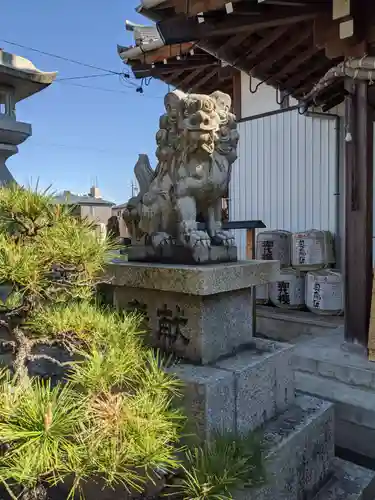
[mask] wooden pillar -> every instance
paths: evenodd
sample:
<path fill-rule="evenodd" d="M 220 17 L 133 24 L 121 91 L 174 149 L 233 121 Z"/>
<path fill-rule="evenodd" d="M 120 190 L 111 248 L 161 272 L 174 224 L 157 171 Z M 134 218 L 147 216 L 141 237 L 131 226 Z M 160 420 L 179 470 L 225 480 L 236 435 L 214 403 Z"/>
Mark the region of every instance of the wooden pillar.
<path fill-rule="evenodd" d="M 367 347 L 372 288 L 372 235 L 373 227 L 372 223 L 373 197 L 373 130 L 372 115 L 368 106 L 368 82 L 348 80 L 345 86 L 350 93 L 346 98 L 345 105 L 345 337 L 346 341 Z"/>

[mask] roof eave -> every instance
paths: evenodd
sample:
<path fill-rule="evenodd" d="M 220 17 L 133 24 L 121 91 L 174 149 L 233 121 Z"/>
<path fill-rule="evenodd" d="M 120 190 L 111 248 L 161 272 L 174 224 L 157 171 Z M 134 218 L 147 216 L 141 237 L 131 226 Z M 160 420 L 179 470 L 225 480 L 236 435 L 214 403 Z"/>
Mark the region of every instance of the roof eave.
<path fill-rule="evenodd" d="M 121 59 L 125 62 L 129 60 L 136 59 L 141 59 L 144 54 L 158 49 L 164 46 L 164 42 L 160 39 L 155 41 L 148 44 L 142 44 L 142 45 L 129 48 L 122 47 L 118 45 L 118 53 Z"/>

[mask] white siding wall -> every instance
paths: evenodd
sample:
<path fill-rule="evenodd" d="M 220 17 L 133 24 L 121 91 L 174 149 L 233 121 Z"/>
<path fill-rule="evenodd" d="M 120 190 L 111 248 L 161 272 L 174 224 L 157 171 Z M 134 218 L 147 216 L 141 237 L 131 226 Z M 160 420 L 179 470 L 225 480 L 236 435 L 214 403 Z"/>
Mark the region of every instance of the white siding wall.
<path fill-rule="evenodd" d="M 263 82 L 261 85 L 259 80 L 254 78 L 251 79 L 251 87 L 254 91 L 258 84 L 260 84 L 257 90 L 254 94 L 250 90 L 250 76 L 242 72 L 241 75 L 241 118 L 245 118 L 281 109 L 280 106 L 277 102 L 277 90 Z M 290 106 L 295 106 L 298 102 L 294 99 L 290 99 Z"/>
<path fill-rule="evenodd" d="M 283 229 L 293 231 L 305 230 L 312 228 L 329 230 L 336 234 L 337 228 L 337 206 L 338 200 L 336 120 L 330 117 L 308 117 L 299 115 L 298 109 L 264 116 L 239 123 L 240 142 L 239 147 L 239 157 L 233 168 L 230 189 L 230 220 L 249 220 L 262 219 L 268 229 Z M 246 239 L 244 231 L 238 231 L 236 235 L 240 258 L 246 258 Z"/>

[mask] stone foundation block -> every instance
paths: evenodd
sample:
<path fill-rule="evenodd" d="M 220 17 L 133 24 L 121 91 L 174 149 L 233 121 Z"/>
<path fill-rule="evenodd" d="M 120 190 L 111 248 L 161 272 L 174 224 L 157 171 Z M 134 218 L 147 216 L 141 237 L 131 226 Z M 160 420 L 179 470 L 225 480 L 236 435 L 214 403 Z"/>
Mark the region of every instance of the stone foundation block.
<path fill-rule="evenodd" d="M 214 361 L 223 356 L 234 353 L 242 346 L 250 342 L 252 337 L 251 306 L 251 290 L 247 289 L 210 296 L 198 296 L 151 290 L 134 289 L 123 287 L 115 287 L 115 303 L 117 308 L 121 310 L 137 310 L 145 314 L 145 324 L 149 334 L 149 343 L 169 353 L 173 353 L 181 358 L 201 364 L 207 364 Z"/>
<path fill-rule="evenodd" d="M 114 303 L 121 310 L 141 312 L 145 318 L 145 328 L 148 332 L 151 345 L 158 347 L 183 359 L 199 364 L 210 364 L 223 357 L 234 355 L 252 340 L 252 314 L 251 301 L 252 291 L 256 285 L 278 279 L 279 261 L 250 261 L 200 266 L 133 263 L 115 264 L 108 265 L 107 274 L 114 287 Z"/>
<path fill-rule="evenodd" d="M 216 367 L 233 373 L 235 378 L 236 392 L 236 425 L 238 432 L 245 433 L 258 427 L 278 413 L 283 412 L 289 405 L 293 404 L 295 396 L 294 375 L 291 365 L 292 361 L 293 347 L 285 344 L 254 338 L 251 346 L 245 351 L 228 359 L 216 363 Z"/>
<path fill-rule="evenodd" d="M 344 333 L 342 328 L 331 331 L 328 335 L 311 339 L 298 343 L 295 349 L 293 359 L 293 365 L 295 372 L 296 390 L 306 394 L 333 402 L 335 406 L 335 422 L 336 446 L 346 449 L 373 459 L 375 458 L 375 448 L 373 444 L 375 437 L 375 363 L 369 361 L 364 353 L 345 348 L 344 339 Z"/>
<path fill-rule="evenodd" d="M 235 500 L 290 500 L 313 499 L 325 484 L 330 470 L 334 453 L 333 416 L 333 404 L 305 396 L 296 398 L 296 404 L 291 406 L 286 412 L 265 424 L 262 430 L 262 437 L 265 448 L 266 478 L 265 486 L 252 490 L 240 491 L 234 496 Z"/>
<path fill-rule="evenodd" d="M 358 466 L 354 464 L 335 458 L 333 461 L 331 469 L 331 476 L 325 485 L 314 500 L 373 500 L 375 497 L 375 472 Z"/>
<path fill-rule="evenodd" d="M 204 441 L 212 437 L 215 432 L 234 432 L 235 428 L 235 392 L 234 375 L 230 372 L 211 367 L 205 367 L 186 364 L 178 364 L 169 369 L 184 385 L 182 405 L 188 420 L 187 429 L 187 433 L 193 437 L 195 436 Z"/>

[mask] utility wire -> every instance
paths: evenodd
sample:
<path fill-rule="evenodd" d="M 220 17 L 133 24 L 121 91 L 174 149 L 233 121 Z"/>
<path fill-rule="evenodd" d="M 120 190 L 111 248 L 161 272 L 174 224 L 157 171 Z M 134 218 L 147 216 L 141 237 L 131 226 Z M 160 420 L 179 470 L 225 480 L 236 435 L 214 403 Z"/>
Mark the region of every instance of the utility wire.
<path fill-rule="evenodd" d="M 109 89 L 107 88 L 88 85 L 81 84 L 79 83 L 75 83 L 63 80 L 64 81 L 58 80 L 57 79 L 57 83 L 61 83 L 67 85 L 95 90 L 112 93 L 117 93 L 129 95 L 129 94 L 134 92 L 129 92 L 133 91 L 134 87 L 126 87 L 130 91 L 116 89 Z M 145 95 L 144 93 L 144 97 L 154 99 L 162 99 L 163 97 L 164 96 L 159 96 Z"/>
<path fill-rule="evenodd" d="M 86 88 L 96 90 L 113 93 L 117 93 L 128 94 L 130 93 L 125 91 L 126 90 L 110 89 L 102 87 L 93 86 L 76 83 L 68 82 L 64 80 L 63 81 L 59 80 L 56 81 L 59 83 L 63 83 L 63 84 L 82 88 Z"/>
<path fill-rule="evenodd" d="M 102 73 L 98 74 L 88 75 L 81 76 L 67 77 L 61 78 L 57 78 L 56 81 L 63 81 L 72 80 L 87 79 L 100 77 L 113 76 L 114 76 L 113 73 Z"/>
<path fill-rule="evenodd" d="M 68 80 L 73 80 L 94 78 L 113 75 L 119 76 L 122 84 L 128 88 L 132 88 L 137 90 L 141 87 L 131 80 L 130 74 L 106 69 L 101 67 L 89 64 L 73 59 L 37 49 L 32 47 L 21 44 L 4 39 L 0 39 L 1 42 L 51 57 L 62 60 L 85 67 L 98 70 L 103 72 L 106 74 L 98 74 L 82 76 L 61 78 L 56 79 L 56 82 L 68 84 L 74 86 L 107 92 L 127 94 L 129 93 L 121 90 L 109 89 L 101 87 L 91 86 L 75 83 L 68 82 Z M 158 96 L 144 96 L 150 98 L 162 98 Z"/>
<path fill-rule="evenodd" d="M 55 54 L 44 51 L 37 49 L 4 39 L 0 39 L 1 42 L 21 48 L 45 55 L 51 57 L 82 66 L 112 74 L 121 75 L 122 73 L 106 69 L 79 61 L 69 58 Z"/>

